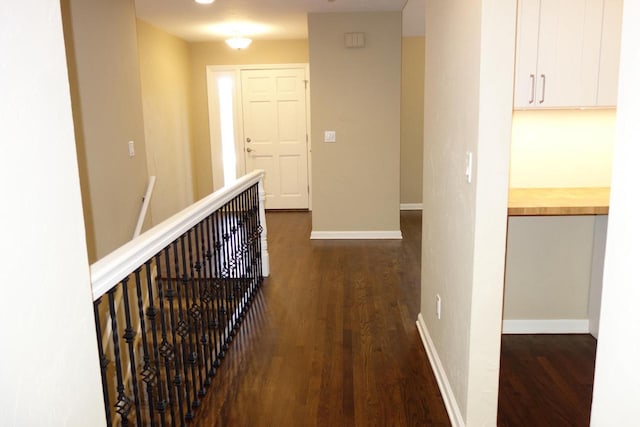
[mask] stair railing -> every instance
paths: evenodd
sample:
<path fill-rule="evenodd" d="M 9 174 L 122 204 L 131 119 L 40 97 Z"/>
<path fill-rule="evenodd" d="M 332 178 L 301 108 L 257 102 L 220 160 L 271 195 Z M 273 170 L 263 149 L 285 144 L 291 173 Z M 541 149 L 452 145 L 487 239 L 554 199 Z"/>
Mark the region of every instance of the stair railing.
<path fill-rule="evenodd" d="M 107 425 L 182 426 L 193 418 L 242 320 L 263 280 L 269 273 L 264 206 L 263 171 L 254 171 L 154 227 L 91 266 L 95 322 L 97 334 Z"/>

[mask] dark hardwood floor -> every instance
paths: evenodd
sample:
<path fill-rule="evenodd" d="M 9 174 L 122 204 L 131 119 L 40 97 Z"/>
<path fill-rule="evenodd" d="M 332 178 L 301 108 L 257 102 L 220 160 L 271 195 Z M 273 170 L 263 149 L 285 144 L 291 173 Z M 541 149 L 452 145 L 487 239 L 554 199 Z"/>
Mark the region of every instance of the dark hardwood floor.
<path fill-rule="evenodd" d="M 307 212 L 271 212 L 267 216 L 271 273 L 236 337 L 196 416 L 198 426 L 450 426 L 449 420 L 415 325 L 419 309 L 421 216 L 419 212 L 402 213 L 402 228 L 405 238 L 401 241 L 310 241 L 311 217 Z"/>
<path fill-rule="evenodd" d="M 448 416 L 415 325 L 420 303 L 420 255 L 421 213 L 403 211 L 401 218 L 404 239 L 400 241 L 310 241 L 311 214 L 301 212 L 270 212 L 267 217 L 271 272 L 235 339 L 196 415 L 196 426 L 450 426 Z M 511 335 L 503 337 L 498 422 L 499 426 L 588 426 L 596 340 L 584 336 L 551 336 Z"/>
<path fill-rule="evenodd" d="M 589 426 L 596 351 L 596 341 L 591 335 L 503 335 L 501 355 L 498 425 L 503 427 L 514 426 Z"/>

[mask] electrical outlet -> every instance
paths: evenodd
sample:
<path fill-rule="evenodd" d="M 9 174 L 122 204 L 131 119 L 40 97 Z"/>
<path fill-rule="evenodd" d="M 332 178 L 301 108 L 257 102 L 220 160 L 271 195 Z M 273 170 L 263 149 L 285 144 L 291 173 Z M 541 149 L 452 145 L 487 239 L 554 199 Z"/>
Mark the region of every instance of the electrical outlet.
<path fill-rule="evenodd" d="M 441 318 L 441 298 L 439 294 L 437 294 L 436 297 L 436 315 L 438 320 L 442 319 Z"/>

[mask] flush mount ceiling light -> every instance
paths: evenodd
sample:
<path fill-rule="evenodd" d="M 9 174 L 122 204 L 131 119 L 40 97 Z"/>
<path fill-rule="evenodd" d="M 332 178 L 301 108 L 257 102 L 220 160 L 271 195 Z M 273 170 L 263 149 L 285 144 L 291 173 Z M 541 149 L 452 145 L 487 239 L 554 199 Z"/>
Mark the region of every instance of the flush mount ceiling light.
<path fill-rule="evenodd" d="M 215 1 L 213 0 L 194 0 L 196 3 L 201 4 L 211 4 Z"/>
<path fill-rule="evenodd" d="M 236 36 L 225 40 L 226 42 L 231 48 L 241 50 L 239 49 L 244 49 L 248 47 L 252 42 L 252 39 L 244 37 Z"/>

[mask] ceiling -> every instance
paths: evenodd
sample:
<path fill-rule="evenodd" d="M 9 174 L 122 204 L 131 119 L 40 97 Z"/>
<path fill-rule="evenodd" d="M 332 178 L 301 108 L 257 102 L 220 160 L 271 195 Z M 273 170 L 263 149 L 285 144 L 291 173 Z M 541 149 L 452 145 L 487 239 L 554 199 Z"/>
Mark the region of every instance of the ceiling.
<path fill-rule="evenodd" d="M 307 39 L 307 13 L 394 11 L 403 11 L 403 35 L 408 36 L 424 35 L 424 0 L 215 0 L 214 4 L 206 5 L 197 4 L 192 0 L 135 0 L 136 11 L 138 18 L 190 42 L 199 41 L 222 40 L 234 35 L 248 36 L 254 39 Z"/>

